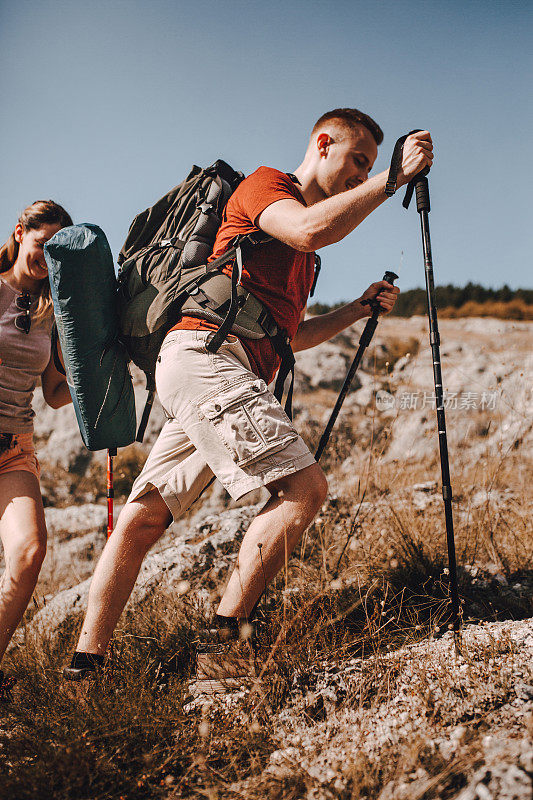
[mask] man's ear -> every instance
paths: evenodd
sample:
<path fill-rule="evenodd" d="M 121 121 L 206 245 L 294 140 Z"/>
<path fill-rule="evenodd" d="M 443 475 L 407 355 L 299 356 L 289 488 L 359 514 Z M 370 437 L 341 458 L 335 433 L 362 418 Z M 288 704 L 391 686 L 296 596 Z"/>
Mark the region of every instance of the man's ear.
<path fill-rule="evenodd" d="M 21 223 L 17 223 L 15 227 L 14 233 L 14 237 L 16 241 L 20 244 L 22 241 L 23 233 L 24 231 L 23 227 Z"/>
<path fill-rule="evenodd" d="M 317 138 L 317 148 L 321 157 L 326 157 L 328 153 L 329 146 L 332 142 L 331 138 L 329 134 L 322 132 Z"/>

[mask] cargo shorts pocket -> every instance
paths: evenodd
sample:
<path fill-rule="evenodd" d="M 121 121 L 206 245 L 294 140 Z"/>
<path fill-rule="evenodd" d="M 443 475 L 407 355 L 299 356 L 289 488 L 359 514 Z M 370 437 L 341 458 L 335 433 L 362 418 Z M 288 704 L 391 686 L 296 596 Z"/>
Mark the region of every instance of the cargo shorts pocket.
<path fill-rule="evenodd" d="M 271 393 L 262 379 L 246 380 L 220 388 L 216 393 L 205 396 L 198 401 L 199 411 L 212 425 L 238 466 L 242 467 L 266 456 L 281 450 L 288 444 L 299 437 L 289 419 L 278 402 Z"/>

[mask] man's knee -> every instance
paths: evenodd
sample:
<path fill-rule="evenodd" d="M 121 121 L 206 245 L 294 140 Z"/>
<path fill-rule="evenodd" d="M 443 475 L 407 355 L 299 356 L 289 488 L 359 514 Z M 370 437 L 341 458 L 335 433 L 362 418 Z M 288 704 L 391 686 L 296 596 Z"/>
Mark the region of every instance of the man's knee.
<path fill-rule="evenodd" d="M 172 520 L 172 516 L 158 491 L 155 489 L 133 501 L 126 504 L 122 510 L 117 523 L 117 532 L 121 532 L 132 544 L 142 550 L 148 550 L 158 541 Z"/>
<path fill-rule="evenodd" d="M 328 491 L 328 484 L 326 476 L 318 464 L 312 465 L 309 469 L 314 470 L 309 477 L 309 485 L 310 501 L 316 509 L 315 513 L 318 511 L 326 499 Z"/>
<path fill-rule="evenodd" d="M 327 496 L 328 488 L 327 480 L 320 466 L 315 463 L 276 482 L 269 487 L 272 494 L 292 500 L 307 507 L 313 515 L 317 513 Z"/>

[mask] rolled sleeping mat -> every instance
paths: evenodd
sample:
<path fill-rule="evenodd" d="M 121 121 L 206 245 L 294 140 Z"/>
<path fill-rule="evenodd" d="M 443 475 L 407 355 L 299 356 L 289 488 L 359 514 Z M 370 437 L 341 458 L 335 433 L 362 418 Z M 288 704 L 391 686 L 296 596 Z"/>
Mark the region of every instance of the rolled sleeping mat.
<path fill-rule="evenodd" d="M 97 225 L 81 224 L 63 228 L 46 243 L 44 249 L 48 270 L 59 341 L 64 361 L 67 380 L 83 442 L 89 450 L 111 449 L 126 446 L 134 441 L 136 426 L 134 393 L 125 350 L 118 340 L 118 323 L 116 309 L 116 297 L 117 283 L 111 251 L 105 234 Z"/>

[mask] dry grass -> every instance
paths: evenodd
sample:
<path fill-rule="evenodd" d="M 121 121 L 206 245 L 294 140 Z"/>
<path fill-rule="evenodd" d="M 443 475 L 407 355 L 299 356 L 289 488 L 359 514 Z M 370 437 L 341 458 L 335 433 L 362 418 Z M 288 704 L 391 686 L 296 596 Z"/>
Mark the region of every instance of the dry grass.
<path fill-rule="evenodd" d="M 83 464 L 78 473 L 75 469 L 67 469 L 57 464 L 50 465 L 44 462 L 42 466 L 41 488 L 45 505 L 59 508 L 72 506 L 73 497 L 78 502 L 97 502 L 105 500 L 107 483 L 105 452 L 101 451 L 95 454 L 89 454 L 86 450 L 89 461 Z M 120 450 L 114 460 L 114 479 L 115 499 L 117 503 L 123 503 L 127 499 L 134 479 L 140 472 L 147 458 L 147 452 L 135 443 Z"/>
<path fill-rule="evenodd" d="M 148 455 L 146 451 L 137 444 L 132 444 L 118 451 L 117 455 L 114 460 L 114 484 L 115 496 L 119 502 L 124 502 L 127 498 L 130 492 L 132 484 L 136 477 L 140 474 Z"/>
<path fill-rule="evenodd" d="M 0 706 L 0 798 L 12 800 L 120 800 L 245 798 L 249 800 L 452 800 L 486 758 L 484 736 L 496 733 L 511 747 L 515 737 L 533 735 L 533 721 L 502 716 L 509 702 L 516 699 L 515 681 L 533 682 L 510 637 L 488 633 L 484 640 L 465 643 L 462 657 L 455 656 L 447 635 L 450 618 L 443 504 L 440 492 L 412 489 L 440 475 L 436 440 L 434 454 L 416 463 L 385 461 L 391 426 L 402 422 L 377 414 L 373 404 L 362 410 L 347 403 L 321 464 L 330 478 L 331 496 L 260 606 L 259 663 L 267 665 L 260 688 L 228 706 L 221 703 L 209 711 L 187 705 L 188 683 L 194 664 L 194 641 L 208 614 L 198 599 L 207 591 L 215 599 L 222 589 L 212 572 L 196 579 L 186 595 L 161 582 L 157 592 L 124 614 L 114 638 L 112 668 L 77 696 L 60 681 L 60 670 L 72 651 L 81 619 L 72 618 L 57 640 L 34 633 L 24 648 L 11 651 L 3 667 L 19 677 L 16 702 Z M 473 464 L 469 449 L 453 448 L 452 461 L 455 530 L 462 611 L 466 630 L 475 623 L 525 619 L 533 616 L 533 586 L 529 456 L 520 442 L 498 456 L 484 455 Z M 49 505 L 70 505 L 73 495 L 94 501 L 105 497 L 105 465 L 95 460 L 83 477 L 55 469 L 44 480 Z M 369 357 L 369 368 L 382 375 L 419 343 L 396 319 L 383 351 Z M 325 411 L 336 399 L 333 390 L 321 389 L 306 396 L 306 423 L 297 422 L 312 450 L 318 445 Z M 115 463 L 115 489 L 119 503 L 143 464 L 144 453 L 135 446 L 122 450 Z M 499 418 L 479 415 L 469 436 L 482 441 Z"/>
<path fill-rule="evenodd" d="M 412 336 L 405 339 L 393 338 L 386 342 L 386 352 L 380 356 L 374 355 L 373 364 L 375 371 L 391 372 L 398 360 L 408 354 L 414 357 L 419 352 L 420 342 L 416 337 Z"/>
<path fill-rule="evenodd" d="M 5 666 L 19 676 L 17 703 L 2 708 L 4 719 L 0 724 L 0 762 L 3 773 L 2 797 L 29 800 L 54 797 L 58 800 L 174 798 L 273 798 L 298 800 L 309 798 L 441 800 L 453 798 L 482 760 L 485 719 L 511 697 L 513 648 L 511 642 L 490 640 L 467 653 L 458 690 L 457 665 L 451 659 L 406 661 L 397 648 L 439 638 L 450 624 L 442 498 L 437 493 L 422 510 L 412 503 L 412 485 L 427 477 L 421 467 L 379 464 L 363 473 L 355 491 L 328 501 L 261 604 L 260 662 L 268 667 L 260 691 L 251 692 L 230 709 L 222 705 L 209 713 L 187 707 L 187 687 L 194 659 L 194 640 L 205 619 L 194 584 L 185 596 L 168 587 L 124 615 L 113 642 L 113 664 L 99 681 L 76 696 L 60 681 L 60 669 L 72 649 L 79 620 L 75 619 L 57 643 L 35 634 L 24 649 L 13 650 Z M 516 452 L 463 470 L 456 478 L 455 521 L 464 622 L 525 618 L 533 615 L 533 545 L 529 532 L 527 476 Z M 327 761 L 334 777 L 324 779 L 300 756 L 285 752 L 289 738 L 283 720 L 293 707 L 300 737 L 313 736 L 326 743 L 331 719 L 350 719 L 344 743 L 349 755 Z M 404 692 L 406 669 L 409 673 L 409 693 L 420 724 L 416 737 L 409 730 L 368 750 L 371 721 Z M 434 743 L 435 737 L 449 736 L 456 725 L 468 726 L 454 758 L 445 758 Z M 318 688 L 327 665 L 336 669 L 335 699 L 326 703 Z M 339 427 L 332 444 L 337 460 L 353 447 L 353 434 Z M 138 453 L 130 452 L 117 466 L 117 472 L 138 469 Z M 351 684 L 342 683 L 351 663 L 357 665 L 359 678 Z M 471 497 L 485 490 L 486 501 L 473 507 Z M 286 748 L 274 763 L 270 756 L 282 746 Z"/>
<path fill-rule="evenodd" d="M 491 317 L 508 320 L 533 320 L 533 305 L 527 303 L 519 297 L 506 302 L 502 301 L 488 301 L 482 302 L 468 301 L 458 308 L 452 307 L 447 307 L 439 310 L 439 317 L 446 318 L 485 317 Z"/>

